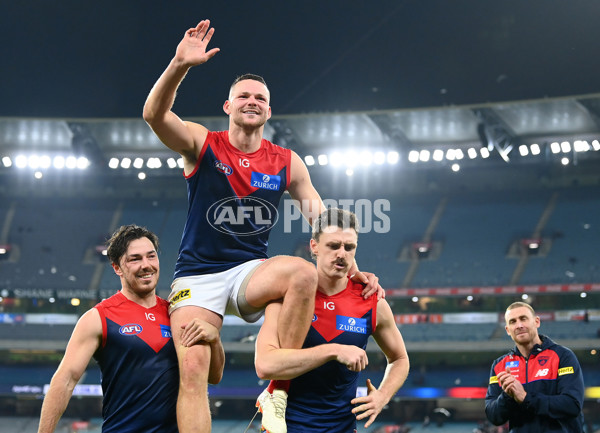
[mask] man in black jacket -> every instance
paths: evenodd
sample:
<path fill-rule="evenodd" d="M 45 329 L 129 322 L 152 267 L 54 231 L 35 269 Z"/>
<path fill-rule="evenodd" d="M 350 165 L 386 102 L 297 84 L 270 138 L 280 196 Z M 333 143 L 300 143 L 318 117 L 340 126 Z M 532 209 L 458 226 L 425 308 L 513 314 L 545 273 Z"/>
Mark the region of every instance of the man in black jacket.
<path fill-rule="evenodd" d="M 491 368 L 490 379 L 485 402 L 486 417 L 495 425 L 501 425 L 509 422 L 510 432 L 518 433 L 525 432 L 569 432 L 578 433 L 583 432 L 583 412 L 584 386 L 581 368 L 575 354 L 569 349 L 555 343 L 548 337 L 538 334 L 540 319 L 529 304 L 521 302 L 515 302 L 508 307 L 505 314 L 506 331 L 516 344 L 514 349 L 494 361 Z"/>

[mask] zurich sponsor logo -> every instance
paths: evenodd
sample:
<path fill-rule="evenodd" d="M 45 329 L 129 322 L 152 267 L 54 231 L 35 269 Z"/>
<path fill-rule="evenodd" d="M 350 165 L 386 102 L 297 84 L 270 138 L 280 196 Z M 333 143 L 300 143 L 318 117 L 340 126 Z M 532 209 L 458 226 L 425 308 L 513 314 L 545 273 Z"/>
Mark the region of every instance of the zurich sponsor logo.
<path fill-rule="evenodd" d="M 338 315 L 336 318 L 336 329 L 338 330 L 362 334 L 367 334 L 367 319 L 361 318 L 356 318 Z"/>
<path fill-rule="evenodd" d="M 256 188 L 272 190 L 279 190 L 281 183 L 281 177 L 277 175 L 270 175 L 262 173 L 256 172 L 252 172 L 251 179 L 251 186 Z"/>
<path fill-rule="evenodd" d="M 207 210 L 206 217 L 209 224 L 216 230 L 222 233 L 242 236 L 255 235 L 269 230 L 278 222 L 278 213 L 276 207 L 268 201 L 263 199 L 249 196 L 241 198 L 237 197 L 230 197 L 217 201 Z"/>
<path fill-rule="evenodd" d="M 165 338 L 172 338 L 171 327 L 166 325 L 162 325 L 162 323 L 160 326 L 161 336 Z"/>
<path fill-rule="evenodd" d="M 215 163 L 215 168 L 220 172 L 228 176 L 232 174 L 233 173 L 233 169 L 228 165 L 218 160 Z"/>
<path fill-rule="evenodd" d="M 506 363 L 506 367 L 511 368 L 518 368 L 519 365 L 519 361 L 515 360 L 516 361 L 511 361 Z"/>
<path fill-rule="evenodd" d="M 318 321 L 317 320 L 318 318 L 316 314 L 314 314 L 313 317 L 312 322 Z"/>
<path fill-rule="evenodd" d="M 140 334 L 143 330 L 142 326 L 138 324 L 127 324 L 120 327 L 119 332 L 122 336 L 123 335 L 131 336 Z"/>

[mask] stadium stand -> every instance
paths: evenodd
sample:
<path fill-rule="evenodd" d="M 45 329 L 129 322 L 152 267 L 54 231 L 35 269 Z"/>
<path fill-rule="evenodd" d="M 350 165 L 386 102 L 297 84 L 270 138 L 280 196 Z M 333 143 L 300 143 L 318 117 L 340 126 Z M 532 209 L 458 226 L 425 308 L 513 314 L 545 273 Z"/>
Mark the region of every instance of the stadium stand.
<path fill-rule="evenodd" d="M 580 187 L 567 189 L 560 192 L 556 207 L 542 233 L 544 238 L 550 240 L 552 245 L 546 257 L 531 257 L 520 280 L 522 284 L 552 283 L 552 284 L 568 282 L 577 283 L 586 283 L 600 281 L 600 265 L 597 260 L 590 259 L 597 254 L 597 242 L 600 231 L 600 199 L 597 188 Z"/>

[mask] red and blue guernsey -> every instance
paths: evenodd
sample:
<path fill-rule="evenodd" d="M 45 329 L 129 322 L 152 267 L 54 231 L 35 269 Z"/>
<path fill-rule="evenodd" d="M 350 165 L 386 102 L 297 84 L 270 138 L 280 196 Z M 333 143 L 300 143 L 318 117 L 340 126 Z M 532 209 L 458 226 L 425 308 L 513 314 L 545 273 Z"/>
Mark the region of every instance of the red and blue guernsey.
<path fill-rule="evenodd" d="M 351 400 L 356 397 L 359 373 L 348 370 L 346 366 L 336 361 L 331 361 L 292 380 L 289 388 L 286 420 L 288 433 L 354 433 L 356 428 L 356 420 L 352 410 Z M 330 343 L 353 345 L 366 349 L 369 336 L 375 331 L 377 296 L 372 296 L 365 300 L 361 294 L 364 286 L 349 280 L 346 289 L 332 296 L 317 292 L 313 321 L 303 347 L 310 347 Z"/>
<path fill-rule="evenodd" d="M 102 325 L 102 343 L 94 356 L 100 367 L 102 374 L 103 404 L 103 419 L 102 432 L 137 433 L 145 432 L 166 433 L 177 433 L 176 406 L 179 379 L 177 358 L 172 338 L 168 313 L 168 302 L 158 297 L 156 305 L 149 309 L 127 299 L 120 291 L 119 292 L 95 306 L 100 314 Z"/>
<path fill-rule="evenodd" d="M 263 139 L 258 151 L 251 153 L 244 153 L 229 143 L 228 131 L 209 132 L 193 172 L 186 176 L 188 195 L 188 213 L 175 270 L 175 278 L 221 272 L 253 259 L 267 259 L 267 248 L 270 229 L 278 221 L 277 208 L 282 195 L 289 185 L 290 177 L 291 151 Z"/>

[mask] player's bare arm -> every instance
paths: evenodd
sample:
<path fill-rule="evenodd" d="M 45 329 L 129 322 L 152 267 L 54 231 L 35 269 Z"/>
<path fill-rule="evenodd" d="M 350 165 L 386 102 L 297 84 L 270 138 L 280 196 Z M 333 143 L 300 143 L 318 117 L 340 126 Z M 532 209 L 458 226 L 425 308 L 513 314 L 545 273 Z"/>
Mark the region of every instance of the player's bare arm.
<path fill-rule="evenodd" d="M 377 306 L 377 320 L 376 329 L 373 336 L 378 345 L 386 357 L 388 362 L 385 373 L 379 388 L 374 387 L 369 380 L 367 384 L 368 393 L 367 397 L 360 397 L 352 400 L 352 405 L 359 405 L 351 411 L 357 415 L 357 420 L 368 418 L 365 428 L 370 426 L 384 407 L 404 383 L 408 375 L 409 367 L 409 359 L 403 339 L 396 325 L 392 311 L 385 299 L 380 299 Z"/>
<path fill-rule="evenodd" d="M 214 32 L 209 20 L 203 20 L 194 28 L 188 29 L 176 50 L 175 56 L 152 89 L 145 103 L 143 114 L 144 119 L 164 144 L 174 151 L 182 155 L 184 159 L 184 170 L 188 175 L 194 169 L 197 157 L 201 150 L 208 132 L 202 125 L 190 122 L 185 122 L 172 111 L 177 89 L 191 67 L 204 63 L 214 56 L 220 49 L 214 48 L 207 51 L 207 46 L 211 39 Z"/>
<path fill-rule="evenodd" d="M 361 371 L 368 365 L 368 358 L 366 352 L 361 348 L 351 345 L 344 345 L 331 343 L 303 349 L 284 349 L 280 347 L 277 331 L 277 323 L 282 303 L 276 302 L 268 305 L 265 314 L 265 320 L 260 330 L 256 341 L 255 362 L 257 374 L 261 379 L 280 380 L 293 379 L 326 363 L 334 360 L 343 364 L 349 369 L 356 372 Z"/>
<path fill-rule="evenodd" d="M 42 406 L 38 433 L 50 433 L 54 431 L 59 420 L 66 408 L 76 385 L 85 371 L 94 353 L 100 346 L 102 331 L 102 325 L 98 311 L 94 308 L 85 313 L 78 322 L 69 341 L 63 358 L 51 381 L 49 389 Z"/>

